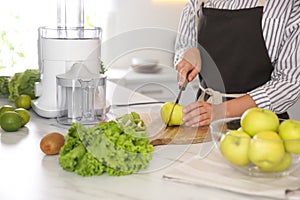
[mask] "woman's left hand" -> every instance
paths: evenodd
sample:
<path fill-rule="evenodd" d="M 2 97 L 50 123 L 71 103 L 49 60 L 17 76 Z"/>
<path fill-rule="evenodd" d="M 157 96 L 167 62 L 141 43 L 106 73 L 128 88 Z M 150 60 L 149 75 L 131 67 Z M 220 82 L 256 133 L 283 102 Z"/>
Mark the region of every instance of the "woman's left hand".
<path fill-rule="evenodd" d="M 204 101 L 200 101 L 194 102 L 190 104 L 183 109 L 184 117 L 183 115 L 183 120 L 186 126 L 196 127 L 203 126 L 209 126 L 212 121 L 223 118 L 228 117 L 239 117 L 248 109 L 253 107 L 257 107 L 254 101 L 250 95 L 247 94 L 240 97 L 230 100 L 224 102 L 220 104 L 212 104 Z"/>
<path fill-rule="evenodd" d="M 211 123 L 212 119 L 212 106 L 211 104 L 204 101 L 199 101 L 192 103 L 187 106 L 183 109 L 184 117 L 183 115 L 183 120 L 186 126 L 194 127 L 205 126 L 209 125 Z"/>

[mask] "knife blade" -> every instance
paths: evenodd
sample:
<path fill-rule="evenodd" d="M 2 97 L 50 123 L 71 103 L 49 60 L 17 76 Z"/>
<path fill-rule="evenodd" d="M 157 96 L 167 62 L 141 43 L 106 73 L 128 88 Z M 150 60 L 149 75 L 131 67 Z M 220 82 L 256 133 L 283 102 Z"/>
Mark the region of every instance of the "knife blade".
<path fill-rule="evenodd" d="M 178 104 L 181 97 L 182 91 L 184 91 L 187 85 L 188 81 L 187 79 L 186 79 L 183 85 L 179 87 L 179 92 L 177 97 L 172 108 L 167 122 L 166 125 L 165 129 L 167 128 L 170 122 L 174 109 L 176 105 L 177 104 Z"/>

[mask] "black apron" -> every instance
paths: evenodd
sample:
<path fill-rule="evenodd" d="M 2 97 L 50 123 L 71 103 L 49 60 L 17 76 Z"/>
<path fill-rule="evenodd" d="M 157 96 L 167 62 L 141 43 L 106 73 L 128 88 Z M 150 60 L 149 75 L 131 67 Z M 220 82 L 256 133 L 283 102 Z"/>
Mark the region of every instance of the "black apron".
<path fill-rule="evenodd" d="M 223 93 L 246 93 L 251 90 L 262 85 L 270 80 L 273 67 L 265 45 L 261 24 L 263 11 L 263 7 L 258 7 L 235 10 L 204 8 L 203 3 L 199 12 L 198 35 L 198 42 L 207 52 L 214 62 L 221 76 L 224 90 Z M 223 90 L 220 88 L 215 88 L 214 81 L 211 81 L 214 77 L 200 73 L 199 76 L 202 82 L 204 81 L 207 87 L 218 90 Z M 282 117 L 286 118 L 289 116 L 285 113 Z M 208 70 L 202 70 L 200 71 L 210 71 Z"/>

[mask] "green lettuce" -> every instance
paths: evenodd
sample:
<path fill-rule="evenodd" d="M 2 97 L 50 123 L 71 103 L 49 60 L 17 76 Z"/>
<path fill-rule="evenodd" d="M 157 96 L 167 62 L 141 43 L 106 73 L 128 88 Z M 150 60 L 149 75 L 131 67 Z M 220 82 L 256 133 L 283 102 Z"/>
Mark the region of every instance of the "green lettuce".
<path fill-rule="evenodd" d="M 11 79 L 8 85 L 9 93 L 9 99 L 13 101 L 17 99 L 20 95 L 25 94 L 29 95 L 32 98 L 30 99 L 35 99 L 36 97 L 34 92 L 35 82 L 39 82 L 40 80 L 39 75 L 39 71 L 36 69 L 28 69 L 23 72 L 19 72 L 14 74 L 14 75 Z"/>
<path fill-rule="evenodd" d="M 73 123 L 69 129 L 65 139 L 65 143 L 60 151 L 59 162 L 62 168 L 67 171 L 74 172 L 80 175 L 85 176 L 102 175 L 105 171 L 108 175 L 117 176 L 137 173 L 142 169 L 146 168 L 152 158 L 153 147 L 146 136 L 146 127 L 137 113 L 133 112 L 132 113 L 123 115 L 113 120 L 106 123 L 100 123 L 96 126 L 92 127 L 85 127 L 79 123 Z"/>
<path fill-rule="evenodd" d="M 0 76 L 0 96 L 8 97 L 9 95 L 8 83 L 9 83 L 11 77 L 9 76 Z"/>

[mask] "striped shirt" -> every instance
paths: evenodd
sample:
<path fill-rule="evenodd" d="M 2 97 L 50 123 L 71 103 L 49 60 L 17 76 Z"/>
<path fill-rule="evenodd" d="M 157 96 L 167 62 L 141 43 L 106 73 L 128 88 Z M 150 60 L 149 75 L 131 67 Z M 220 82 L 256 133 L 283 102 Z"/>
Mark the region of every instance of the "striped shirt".
<path fill-rule="evenodd" d="M 300 94 L 300 0 L 266 0 L 263 13 L 262 24 L 263 35 L 268 52 L 274 69 L 271 76 L 271 79 L 263 85 L 247 93 L 253 98 L 258 107 L 272 110 L 277 113 L 283 113 L 296 102 Z M 182 57 L 184 51 L 188 48 L 197 47 L 197 28 L 195 25 L 195 16 L 198 0 L 190 0 L 183 9 L 179 25 L 179 33 L 176 39 L 174 64 Z M 205 3 L 205 7 L 223 9 L 239 9 L 255 7 L 257 4 L 258 0 L 209 0 Z"/>

